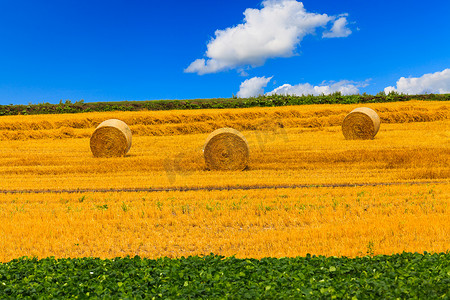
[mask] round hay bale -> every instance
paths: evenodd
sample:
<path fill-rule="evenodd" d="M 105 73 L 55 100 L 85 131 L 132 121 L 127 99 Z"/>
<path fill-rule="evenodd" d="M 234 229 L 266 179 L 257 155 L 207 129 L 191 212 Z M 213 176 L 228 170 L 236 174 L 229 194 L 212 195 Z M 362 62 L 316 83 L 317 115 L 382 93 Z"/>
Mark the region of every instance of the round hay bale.
<path fill-rule="evenodd" d="M 247 140 L 245 138 L 239 131 L 231 128 L 221 128 L 212 132 L 207 138 L 203 149 L 205 161 L 207 168 L 211 170 L 223 170 L 227 171 L 234 170 L 242 170 L 246 168 L 249 160 L 249 152 Z"/>
<path fill-rule="evenodd" d="M 132 140 L 132 134 L 130 129 L 127 124 L 120 120 L 116 119 L 110 119 L 104 121 L 98 125 L 90 139 L 90 147 L 92 152 L 95 157 L 115 157 L 124 156 L 129 150 L 131 146 Z"/>
<path fill-rule="evenodd" d="M 365 107 L 359 107 L 351 111 L 345 118 L 342 124 L 342 131 L 345 139 L 373 139 L 377 133 L 379 129 L 380 125 L 380 119 L 377 113 L 373 110 L 369 108 Z"/>

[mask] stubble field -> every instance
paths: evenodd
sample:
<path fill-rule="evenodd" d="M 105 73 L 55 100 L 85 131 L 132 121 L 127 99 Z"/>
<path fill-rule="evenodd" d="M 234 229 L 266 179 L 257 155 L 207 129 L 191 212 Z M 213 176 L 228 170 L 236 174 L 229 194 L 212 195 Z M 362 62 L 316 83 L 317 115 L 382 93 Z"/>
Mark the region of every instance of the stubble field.
<path fill-rule="evenodd" d="M 0 261 L 4 262 L 22 256 L 93 257 L 110 258 L 129 255 L 153 258 L 165 256 L 175 257 L 213 253 L 228 256 L 261 258 L 266 257 L 303 256 L 307 253 L 330 256 L 356 256 L 410 252 L 444 252 L 450 250 L 450 119 L 450 106 L 445 102 L 410 101 L 399 103 L 366 105 L 377 111 L 382 121 L 381 128 L 374 140 L 358 141 L 344 139 L 340 126 L 346 114 L 358 105 L 323 105 L 238 109 L 149 112 L 120 112 L 0 117 Z M 242 132 L 249 142 L 250 159 L 248 168 L 241 172 L 215 172 L 206 170 L 202 154 L 202 146 L 208 134 L 219 127 L 232 127 Z M 127 156 L 120 158 L 93 158 L 89 148 L 89 137 L 100 122 L 110 118 L 121 119 L 129 125 L 133 133 L 133 145 Z M 141 189 L 132 193 L 129 189 Z"/>

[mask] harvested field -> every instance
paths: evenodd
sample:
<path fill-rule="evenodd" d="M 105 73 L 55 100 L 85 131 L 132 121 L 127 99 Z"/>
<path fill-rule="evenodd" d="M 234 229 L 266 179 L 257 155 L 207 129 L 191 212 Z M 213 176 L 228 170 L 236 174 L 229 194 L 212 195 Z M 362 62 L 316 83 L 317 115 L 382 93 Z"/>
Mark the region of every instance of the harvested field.
<path fill-rule="evenodd" d="M 369 254 L 389 254 L 406 252 L 441 252 L 449 249 L 450 216 L 448 183 L 416 186 L 358 187 L 267 190 L 205 191 L 142 193 L 105 193 L 0 195 L 0 231 L 4 233 L 0 239 L 0 261 L 8 261 L 18 256 L 95 257 L 110 258 L 129 255 L 155 258 L 162 256 L 175 257 L 216 253 L 227 256 L 262 258 L 269 257 L 304 256 L 308 253 L 330 256 L 361 256 Z"/>
<path fill-rule="evenodd" d="M 0 141 L 0 173 L 2 177 L 0 189 L 34 189 L 113 188 L 166 187 L 248 185 L 350 183 L 369 182 L 383 182 L 444 180 L 450 178 L 450 133 L 445 129 L 450 127 L 450 120 L 432 122 L 399 124 L 385 124 L 374 140 L 363 141 L 345 140 L 338 125 L 321 129 L 288 128 L 281 131 L 243 131 L 248 141 L 250 154 L 247 171 L 207 171 L 203 156 L 202 149 L 207 134 L 160 136 L 141 136 L 133 137 L 133 147 L 125 157 L 113 158 L 94 158 L 89 147 L 89 138 L 59 139 L 44 139 L 20 141 Z"/>
<path fill-rule="evenodd" d="M 377 111 L 381 119 L 381 128 L 373 140 L 346 140 L 342 134 L 341 125 L 344 118 L 357 105 L 321 105 L 263 108 L 185 111 L 92 113 L 75 115 L 13 116 L 0 117 L 0 191 L 50 190 L 54 193 L 35 194 L 0 193 L 0 260 L 5 261 L 25 255 L 65 257 L 86 256 L 114 257 L 135 254 L 148 257 L 192 255 L 213 253 L 240 257 L 295 256 L 308 253 L 341 256 L 424 251 L 437 252 L 450 250 L 450 193 L 450 105 L 445 102 L 409 102 L 366 105 Z M 248 168 L 243 171 L 207 171 L 202 150 L 207 137 L 214 129 L 231 126 L 240 131 L 248 142 L 249 153 Z M 133 134 L 133 146 L 125 157 L 95 158 L 90 150 L 89 139 L 98 124 L 109 118 L 121 119 L 128 124 Z M 150 192 L 150 189 L 202 189 L 215 186 L 214 192 L 205 190 Z M 148 189 L 140 192 L 131 191 L 94 193 L 90 190 Z M 261 190 L 240 190 L 236 187 L 269 187 Z M 58 193 L 59 190 L 85 190 L 80 193 Z M 340 187 L 306 187 L 310 185 L 344 185 Z M 297 185 L 303 188 L 291 189 L 285 185 Z M 219 190 L 229 187 L 233 190 Z"/>
<path fill-rule="evenodd" d="M 3 116 L 0 120 L 0 140 L 23 140 L 49 138 L 63 139 L 72 138 L 89 138 L 96 127 L 104 120 L 118 118 L 126 123 L 132 131 L 134 136 L 162 136 L 196 134 L 208 134 L 219 128 L 230 127 L 240 131 L 270 130 L 281 127 L 286 128 L 320 129 L 331 126 L 340 126 L 346 115 L 352 110 L 361 105 L 313 105 L 239 109 L 221 109 L 170 111 L 112 112 L 55 115 Z M 375 103 L 366 106 L 375 110 L 379 116 L 382 124 L 389 124 L 419 122 L 429 122 L 450 119 L 450 106 L 444 102 L 434 101 L 407 101 L 409 102 L 385 103 Z"/>

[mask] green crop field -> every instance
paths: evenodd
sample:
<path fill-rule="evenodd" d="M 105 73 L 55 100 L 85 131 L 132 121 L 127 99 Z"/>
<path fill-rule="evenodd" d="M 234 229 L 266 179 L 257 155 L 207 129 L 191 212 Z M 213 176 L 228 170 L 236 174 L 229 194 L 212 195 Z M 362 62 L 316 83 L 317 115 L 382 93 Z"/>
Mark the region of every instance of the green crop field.
<path fill-rule="evenodd" d="M 68 298 L 135 299 L 178 299 L 182 298 L 229 299 L 285 299 L 298 298 L 321 299 L 448 299 L 450 295 L 450 253 L 433 254 L 403 253 L 390 256 L 371 256 L 356 258 L 311 256 L 292 258 L 241 259 L 211 255 L 203 257 L 193 257 L 173 259 L 163 258 L 154 260 L 136 257 L 130 257 L 103 260 L 94 258 L 62 259 L 47 258 L 42 260 L 22 258 L 0 265 L 0 299 L 45 299 Z"/>

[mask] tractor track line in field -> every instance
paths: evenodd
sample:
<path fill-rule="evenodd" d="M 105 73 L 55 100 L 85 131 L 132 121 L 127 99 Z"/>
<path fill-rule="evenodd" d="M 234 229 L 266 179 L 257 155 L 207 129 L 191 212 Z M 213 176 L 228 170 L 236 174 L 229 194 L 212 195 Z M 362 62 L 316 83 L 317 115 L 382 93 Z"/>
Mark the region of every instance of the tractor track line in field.
<path fill-rule="evenodd" d="M 8 190 L 0 190 L 0 194 L 16 194 L 25 193 L 29 194 L 60 193 L 95 193 L 132 192 L 159 192 L 182 191 L 213 191 L 246 190 L 269 189 L 291 189 L 312 188 L 331 187 L 329 188 L 350 187 L 379 186 L 410 185 L 441 184 L 446 184 L 450 183 L 449 181 L 434 181 L 416 182 L 389 182 L 367 183 L 353 183 L 331 184 L 308 184 L 286 185 L 261 185 L 239 186 L 227 186 L 223 187 L 217 186 L 195 187 L 184 187 L 162 188 L 121 188 L 99 189 L 62 189 L 56 190 L 46 189 L 48 190 L 40 189 Z"/>

